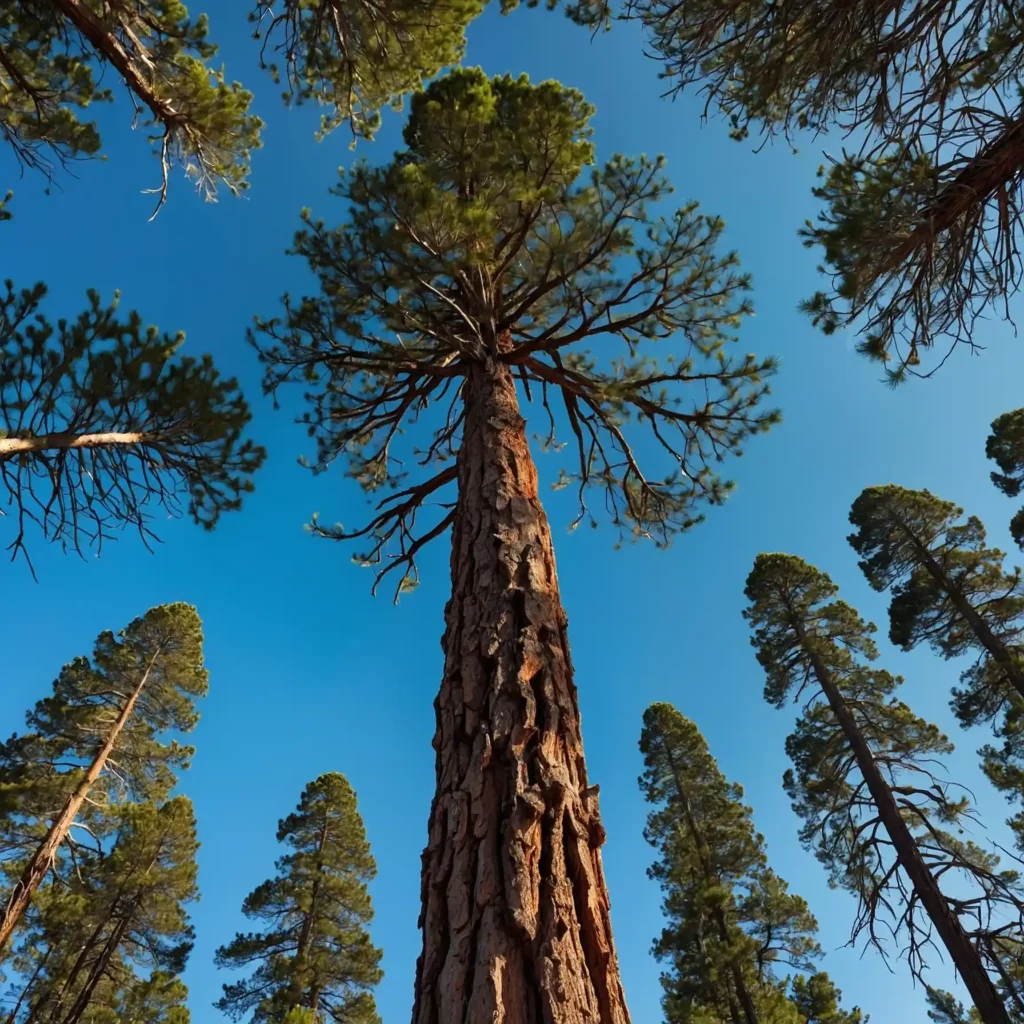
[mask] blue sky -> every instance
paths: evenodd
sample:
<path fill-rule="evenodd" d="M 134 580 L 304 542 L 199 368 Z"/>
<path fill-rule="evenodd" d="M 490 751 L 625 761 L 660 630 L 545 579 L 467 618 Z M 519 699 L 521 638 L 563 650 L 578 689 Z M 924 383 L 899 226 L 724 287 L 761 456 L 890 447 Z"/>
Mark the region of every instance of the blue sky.
<path fill-rule="evenodd" d="M 81 166 L 50 195 L 7 160 L 5 185 L 15 187 L 14 221 L 3 226 L 7 274 L 23 285 L 46 279 L 51 317 L 75 315 L 91 285 L 167 330 L 185 329 L 188 352 L 212 352 L 223 370 L 240 377 L 255 407 L 254 432 L 271 453 L 247 507 L 208 535 L 180 521 L 163 525 L 163 544 L 152 557 L 130 536 L 85 562 L 36 544 L 37 585 L 23 564 L 0 564 L 4 612 L 0 731 L 13 731 L 65 661 L 154 604 L 181 599 L 196 604 L 205 623 L 211 690 L 194 737 L 199 753 L 181 788 L 195 801 L 200 831 L 201 901 L 192 911 L 199 938 L 187 974 L 194 1022 L 212 1021 L 222 979 L 212 965 L 213 950 L 242 926 L 241 899 L 273 869 L 276 821 L 293 807 L 306 781 L 327 770 L 344 771 L 357 790 L 377 862 L 375 939 L 386 951 L 378 1005 L 387 1024 L 408 1019 L 418 945 L 419 861 L 433 786 L 432 704 L 441 668 L 439 641 L 448 582 L 446 544 L 438 541 L 422 562 L 423 585 L 397 607 L 369 596 L 370 577 L 349 561 L 350 552 L 302 532 L 311 512 L 352 523 L 364 509 L 363 496 L 339 473 L 314 478 L 295 462 L 308 445 L 303 432 L 259 396 L 259 371 L 243 335 L 254 313 L 274 314 L 279 294 L 311 287 L 303 263 L 284 254 L 305 204 L 337 223 L 345 211 L 326 191 L 351 155 L 343 132 L 317 145 L 314 109 L 285 111 L 272 82 L 258 73 L 254 45 L 237 6 L 218 0 L 208 10 L 230 76 L 246 81 L 267 124 L 247 198 L 204 205 L 179 175 L 161 216 L 147 224 L 158 168 L 124 101 L 102 115 L 108 161 Z M 739 486 L 727 505 L 665 552 L 638 545 L 615 552 L 611 528 L 569 534 L 570 498 L 561 492 L 548 500 L 580 694 L 590 776 L 601 785 L 614 927 L 631 1012 L 637 1023 L 660 1019 L 658 969 L 647 953 L 660 924 L 658 891 L 644 874 L 652 855 L 640 836 L 646 811 L 636 786 L 640 716 L 651 700 L 669 701 L 698 722 L 726 774 L 743 785 L 775 867 L 809 901 L 820 921 L 826 969 L 877 1024 L 926 1022 L 923 1000 L 899 962 L 889 971 L 874 953 L 843 948 L 853 911 L 852 897 L 829 891 L 823 871 L 797 844 L 797 822 L 780 787 L 792 714 L 768 708 L 741 613 L 743 581 L 759 550 L 796 552 L 829 572 L 864 615 L 881 623 L 885 602 L 867 589 L 846 540 L 848 505 L 864 486 L 891 481 L 931 489 L 982 516 L 998 544 L 1009 546 L 1005 525 L 1016 508 L 991 487 L 982 448 L 992 418 L 1020 404 L 1021 349 L 1009 328 L 995 321 L 980 331 L 983 356 L 957 355 L 935 379 L 888 391 L 846 337 L 823 338 L 795 309 L 817 285 L 812 254 L 801 248 L 796 229 L 815 210 L 809 187 L 827 141 L 806 141 L 803 153 L 732 143 L 722 123 L 700 124 L 700 100 L 663 101 L 655 63 L 642 57 L 639 33 L 621 27 L 593 41 L 558 15 L 524 9 L 503 20 L 492 7 L 471 29 L 467 63 L 577 86 L 594 105 L 597 155 L 664 152 L 679 202 L 692 197 L 727 220 L 727 238 L 754 277 L 756 316 L 744 326 L 742 349 L 782 357 L 774 393 L 786 421 L 726 469 Z M 989 831 L 1001 838 L 1005 807 L 978 776 L 973 753 L 982 737 L 958 735 L 945 703 L 958 670 L 925 654 L 899 655 L 883 644 L 884 664 L 906 676 L 905 700 L 955 733 L 954 776 L 975 786 Z M 388 114 L 379 140 L 359 152 L 384 161 L 397 145 L 403 115 Z M 541 476 L 554 480 L 558 459 L 543 457 Z M 948 969 L 937 960 L 936 982 L 952 988 Z"/>

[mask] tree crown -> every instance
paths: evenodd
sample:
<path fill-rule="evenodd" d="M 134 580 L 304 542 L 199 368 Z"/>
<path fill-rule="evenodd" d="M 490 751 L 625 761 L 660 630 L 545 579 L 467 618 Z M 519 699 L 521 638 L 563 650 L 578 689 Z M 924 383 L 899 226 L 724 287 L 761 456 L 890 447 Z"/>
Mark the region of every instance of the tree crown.
<path fill-rule="evenodd" d="M 306 211 L 293 251 L 305 258 L 320 280 L 321 294 L 294 302 L 286 295 L 284 316 L 258 322 L 253 338 L 265 364 L 268 391 L 294 379 L 307 384 L 306 427 L 318 443 L 317 470 L 344 456 L 350 474 L 368 490 L 391 489 L 365 528 L 317 528 L 325 537 L 373 539 L 365 560 L 374 564 L 390 553 L 387 569 L 402 568 L 408 582 L 416 550 L 451 523 L 451 512 L 430 528 L 414 529 L 415 512 L 456 478 L 452 467 L 436 468 L 457 453 L 461 427 L 460 380 L 488 359 L 508 367 L 542 406 L 548 447 L 556 443 L 556 426 L 570 430 L 575 457 L 560 481 L 578 486 L 581 519 L 588 515 L 585 495 L 590 487 L 601 487 L 613 522 L 632 536 L 650 536 L 662 543 L 699 520 L 698 505 L 722 501 L 728 489 L 713 466 L 777 420 L 777 413 L 760 411 L 773 361 L 728 355 L 735 329 L 750 310 L 735 254 L 716 252 L 724 224 L 689 205 L 664 219 L 649 208 L 670 193 L 660 159 L 615 157 L 577 181 L 593 160 L 589 106 L 574 89 L 507 76 L 490 79 L 476 68 L 447 74 L 413 99 L 403 150 L 386 167 L 355 166 L 333 191 L 350 202 L 348 223 L 332 229 Z M 414 450 L 412 458 L 435 474 L 404 487 L 409 462 L 397 455 L 398 438 L 430 405 L 442 402 L 432 439 Z M 642 425 L 651 431 L 665 476 L 644 475 L 630 437 Z M 584 345 L 602 337 L 620 342 L 618 350 L 589 354 Z M 676 338 L 685 351 L 655 360 L 656 346 Z"/>

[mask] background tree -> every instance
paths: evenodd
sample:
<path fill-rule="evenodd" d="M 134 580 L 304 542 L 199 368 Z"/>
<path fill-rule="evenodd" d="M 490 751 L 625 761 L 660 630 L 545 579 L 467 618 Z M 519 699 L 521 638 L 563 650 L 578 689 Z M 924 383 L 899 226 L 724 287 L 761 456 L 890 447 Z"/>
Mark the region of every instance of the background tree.
<path fill-rule="evenodd" d="M 954 690 L 952 708 L 965 727 L 989 721 L 1002 747 L 984 746 L 980 752 L 985 773 L 1011 799 L 1024 797 L 1024 665 L 1019 642 L 1024 621 L 1024 585 L 1019 567 L 1006 571 L 1003 552 L 987 546 L 985 528 L 975 516 L 964 520 L 962 509 L 929 493 L 890 486 L 866 488 L 851 507 L 850 521 L 858 530 L 848 539 L 861 558 L 860 566 L 874 590 L 892 589 L 889 636 L 893 643 L 909 651 L 924 641 L 945 658 L 974 655 L 974 662 L 961 675 L 962 688 Z M 1024 818 L 1019 815 L 1010 822 L 1021 840 Z"/>
<path fill-rule="evenodd" d="M 894 381 L 917 369 L 923 354 L 939 335 L 970 343 L 976 318 L 995 304 L 1005 313 L 1007 299 L 1019 284 L 1021 169 L 1024 159 L 1024 122 L 1018 92 L 1024 49 L 1016 12 L 984 0 L 873 4 L 863 0 L 841 7 L 794 0 L 768 5 L 741 0 L 724 5 L 706 0 L 681 6 L 668 0 L 630 0 L 626 15 L 644 22 L 653 56 L 663 63 L 670 93 L 698 83 L 708 103 L 726 116 L 735 138 L 746 138 L 752 130 L 793 140 L 798 132 L 829 132 L 862 140 L 853 152 L 844 151 L 819 173 L 823 181 L 814 193 L 826 206 L 816 225 L 807 222 L 806 243 L 822 248 L 824 267 L 833 282 L 806 305 L 828 332 L 855 323 L 864 335 L 862 351 L 885 362 Z"/>
<path fill-rule="evenodd" d="M 377 872 L 351 785 L 342 774 L 328 772 L 306 786 L 296 811 L 280 822 L 276 839 L 293 850 L 277 861 L 277 875 L 256 888 L 243 902 L 244 915 L 268 923 L 264 931 L 237 935 L 233 941 L 216 952 L 219 967 L 243 969 L 256 965 L 250 977 L 224 986 L 224 995 L 216 1006 L 235 1020 L 313 1024 L 323 1021 L 345 1024 L 380 1024 L 371 990 L 383 977 L 378 965 L 383 953 L 372 944 L 367 928 L 374 915 L 367 886 Z"/>
<path fill-rule="evenodd" d="M 792 980 L 791 998 L 804 1024 L 866 1024 L 870 1018 L 866 1016 L 856 1007 L 847 1011 L 840 1007 L 841 993 L 825 972 L 817 972 L 809 976 L 796 975 Z"/>
<path fill-rule="evenodd" d="M 31 526 L 62 546 L 81 553 L 91 544 L 98 549 L 116 528 L 134 527 L 146 542 L 155 537 L 149 525 L 155 508 L 180 515 L 183 500 L 192 519 L 210 530 L 223 512 L 239 508 L 266 451 L 242 435 L 252 416 L 235 380 L 221 378 L 209 355 L 198 359 L 177 355 L 185 336 L 171 337 L 144 325 L 138 313 L 119 316 L 116 301 L 105 307 L 95 292 L 89 293 L 89 308 L 74 320 L 51 323 L 40 310 L 47 290 L 42 284 L 18 291 L 9 280 L 0 298 L 0 489 L 6 492 L 16 532 L 7 550 L 27 556 L 27 537 Z"/>
<path fill-rule="evenodd" d="M 3 821 L 2 845 L 7 875 L 17 876 L 0 920 L 0 952 L 64 847 L 73 858 L 77 842 L 68 838 L 76 824 L 88 834 L 90 821 L 123 794 L 144 800 L 162 800 L 176 781 L 175 770 L 186 766 L 193 750 L 165 737 L 167 733 L 191 731 L 198 718 L 193 701 L 207 692 L 207 673 L 203 666 L 202 627 L 195 609 L 183 603 L 157 606 L 116 635 L 108 631 L 98 636 L 92 658 L 78 657 L 65 666 L 54 684 L 53 695 L 39 702 L 27 718 L 29 731 L 0 746 L 0 783 L 13 810 Z"/>
<path fill-rule="evenodd" d="M 214 198 L 221 184 L 236 195 L 246 187 L 251 151 L 259 146 L 260 120 L 247 112 L 252 96 L 237 83 L 227 83 L 223 71 L 212 64 L 217 48 L 209 39 L 206 15 L 191 19 L 183 3 L 134 0 L 128 3 L 102 4 L 87 0 L 22 0 L 4 4 L 0 18 L 0 132 L 22 164 L 52 174 L 54 164 L 95 155 L 102 146 L 95 122 L 83 120 L 81 112 L 94 102 L 111 100 L 114 93 L 97 82 L 109 68 L 124 85 L 134 108 L 134 122 L 154 131 L 150 138 L 161 160 L 162 178 L 155 191 L 161 204 L 166 197 L 171 164 L 181 164 L 206 198 Z"/>
<path fill-rule="evenodd" d="M 401 107 L 402 98 L 446 67 L 459 63 L 465 50 L 465 28 L 483 10 L 483 0 L 344 0 L 283 1 L 257 0 L 249 20 L 255 24 L 255 38 L 261 41 L 261 63 L 277 83 L 286 84 L 285 102 L 300 104 L 311 100 L 329 109 L 321 116 L 320 138 L 346 122 L 354 138 L 371 138 L 380 124 L 380 110 L 389 105 Z"/>
<path fill-rule="evenodd" d="M 123 804 L 112 813 L 117 820 L 111 847 L 84 873 L 73 873 L 48 887 L 35 909 L 34 921 L 12 962 L 25 982 L 9 1024 L 101 1024 L 121 1022 L 187 1024 L 186 989 L 177 977 L 183 971 L 193 940 L 185 906 L 196 898 L 196 834 L 191 802 L 178 796 L 159 807 L 151 802 Z"/>
<path fill-rule="evenodd" d="M 670 705 L 658 703 L 646 709 L 640 744 L 646 769 L 639 783 L 647 801 L 654 806 L 648 817 L 645 837 L 660 855 L 648 874 L 662 885 L 667 924 L 654 948 L 654 955 L 671 966 L 662 976 L 664 1012 L 669 1024 L 711 1019 L 751 1024 L 797 1020 L 794 1005 L 783 998 L 787 980 L 777 974 L 779 964 L 809 971 L 821 951 L 813 937 L 818 927 L 804 900 L 789 893 L 786 884 L 768 868 L 763 837 L 754 830 L 750 808 L 742 804 L 742 788 L 725 780 L 696 725 Z M 799 992 L 811 995 L 803 980 Z"/>
<path fill-rule="evenodd" d="M 1018 497 L 1024 482 L 1024 409 L 1017 409 L 997 417 L 991 425 L 991 432 L 986 441 L 986 456 L 998 465 L 1000 472 L 991 472 L 991 478 L 996 487 L 1009 497 Z M 1010 523 L 1010 533 L 1020 549 L 1024 552 L 1024 507 L 1015 514 Z"/>
<path fill-rule="evenodd" d="M 831 883 L 851 890 L 859 902 L 851 940 L 863 935 L 885 955 L 885 932 L 901 944 L 913 975 L 923 980 L 926 950 L 936 934 L 948 953 L 984 1022 L 1004 1024 L 1010 1019 L 995 980 L 1002 974 L 994 946 L 1004 935 L 1017 933 L 1024 922 L 1024 902 L 1016 874 L 998 871 L 998 858 L 946 830 L 970 819 L 969 801 L 937 775 L 939 757 L 953 749 L 946 737 L 894 696 L 902 680 L 868 664 L 877 657 L 872 626 L 836 597 L 837 589 L 828 576 L 792 555 L 759 554 L 747 582 L 748 618 L 755 630 L 753 643 L 766 674 L 765 698 L 779 708 L 791 697 L 801 702 L 802 712 L 786 746 L 794 767 L 785 775 L 785 788 L 804 824 L 800 837 L 829 871 Z"/>
<path fill-rule="evenodd" d="M 735 255 L 716 252 L 723 224 L 688 205 L 666 220 L 649 209 L 669 192 L 658 161 L 617 156 L 578 185 L 579 174 L 593 161 L 589 107 L 574 90 L 463 69 L 439 80 L 413 99 L 403 150 L 385 167 L 356 166 L 334 190 L 350 202 L 349 222 L 333 230 L 307 213 L 294 245 L 320 279 L 321 295 L 286 302 L 283 317 L 259 321 L 256 335 L 271 391 L 290 380 L 305 381 L 309 410 L 304 420 L 318 445 L 317 469 L 344 453 L 350 475 L 383 498 L 363 528 L 317 528 L 323 537 L 366 540 L 365 561 L 400 575 L 400 589 L 415 582 L 415 557 L 423 545 L 452 527 L 452 598 L 446 609 L 445 670 L 436 706 L 437 784 L 423 869 L 423 951 L 417 971 L 415 1024 L 498 1013 L 565 1024 L 591 1017 L 615 1024 L 628 1020 L 612 940 L 600 849 L 603 838 L 595 793 L 586 779 L 576 697 L 548 522 L 542 509 L 517 388 L 537 401 L 552 444 L 559 415 L 578 458 L 561 482 L 576 486 L 583 520 L 587 491 L 596 486 L 620 531 L 665 542 L 697 521 L 701 502 L 719 503 L 728 491 L 712 467 L 777 418 L 758 409 L 772 362 L 728 355 L 732 332 L 749 309 Z M 433 405 L 436 429 L 418 453 L 400 452 L 402 432 Z M 637 424 L 649 430 L 657 454 L 645 476 L 629 436 Z M 674 336 L 683 352 L 655 363 L 656 344 Z M 598 357 L 580 348 L 589 339 L 607 342 Z"/>

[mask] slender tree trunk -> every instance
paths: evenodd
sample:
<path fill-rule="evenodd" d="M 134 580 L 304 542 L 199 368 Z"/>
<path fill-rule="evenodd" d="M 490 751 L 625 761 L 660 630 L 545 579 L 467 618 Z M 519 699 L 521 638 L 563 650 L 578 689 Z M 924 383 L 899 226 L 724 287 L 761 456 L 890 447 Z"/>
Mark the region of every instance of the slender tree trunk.
<path fill-rule="evenodd" d="M 715 872 L 707 854 L 707 845 L 693 811 L 686 788 L 682 783 L 672 750 L 667 742 L 662 744 L 670 765 L 678 796 L 683 808 L 689 831 L 697 849 L 705 881 L 712 885 L 720 885 L 721 881 Z M 735 1021 L 745 1020 L 749 1024 L 758 1024 L 757 1010 L 739 964 L 732 962 L 729 968 L 735 991 L 730 994 L 731 1013 Z M 727 946 L 729 940 L 729 931 L 724 909 L 719 903 L 714 909 L 713 914 L 720 941 Z"/>
<path fill-rule="evenodd" d="M 45 967 L 52 953 L 53 946 L 48 946 L 46 952 L 38 961 L 30 977 L 25 984 L 14 1007 L 11 1011 L 7 1019 L 7 1024 L 15 1024 L 19 1013 L 27 995 Z"/>
<path fill-rule="evenodd" d="M 11 895 L 0 922 L 0 951 L 2 951 L 22 915 L 29 905 L 34 894 L 53 864 L 60 846 L 64 841 L 88 793 L 102 771 L 147 682 L 158 653 L 146 668 L 110 730 L 104 743 L 97 753 L 84 778 L 69 797 L 38 848 L 26 866 Z"/>
<path fill-rule="evenodd" d="M 1015 179 L 1024 165 L 1024 119 L 1017 117 L 1007 129 L 967 163 L 918 216 L 918 224 L 906 238 L 895 245 L 876 275 L 877 279 L 899 268 L 919 248 L 930 249 L 942 233 L 948 230 L 967 212 L 978 207 Z"/>
<path fill-rule="evenodd" d="M 922 566 L 943 590 L 970 627 L 978 641 L 1005 673 L 1007 680 L 1020 696 L 1024 698 L 1024 669 L 1017 662 L 1005 644 L 998 639 L 984 619 L 961 592 L 938 563 L 929 547 L 907 528 L 907 534 L 921 561 Z"/>
<path fill-rule="evenodd" d="M 13 437 L 0 438 L 0 462 L 20 454 L 34 454 L 42 451 L 86 449 L 124 446 L 152 443 L 157 439 L 152 434 L 140 432 L 114 432 L 86 433 L 63 432 L 23 438 Z"/>
<path fill-rule="evenodd" d="M 62 1024 L 77 1024 L 87 1009 L 97 986 L 124 937 L 136 905 L 132 904 L 127 910 L 108 939 L 100 955 L 92 968 L 86 981 L 64 1019 Z"/>
<path fill-rule="evenodd" d="M 453 528 L 452 595 L 445 612 L 444 675 L 435 705 L 437 789 L 430 815 L 428 844 L 423 855 L 421 925 L 424 945 L 417 967 L 413 1024 L 629 1024 L 612 936 L 608 898 L 599 849 L 605 838 L 597 807 L 597 787 L 587 785 L 576 693 L 548 523 L 538 498 L 536 470 L 530 455 L 511 369 L 489 355 L 470 369 L 464 382 L 465 421 L 458 461 L 458 506 Z"/>
<path fill-rule="evenodd" d="M 296 946 L 295 969 L 291 985 L 291 999 L 294 1006 L 302 1006 L 302 988 L 303 980 L 299 974 L 307 958 L 311 934 L 316 912 L 323 867 L 323 853 L 328 837 L 329 831 L 325 821 L 318 844 L 316 871 L 311 889 L 309 910 L 304 917 Z M 311 997 L 318 1001 L 319 993 L 315 984 L 311 990 Z M 315 1013 L 317 1007 L 312 1004 Z"/>
<path fill-rule="evenodd" d="M 850 746 L 883 824 L 893 844 L 900 865 L 906 873 L 920 902 L 933 924 L 985 1024 L 1010 1024 L 1007 1011 L 994 983 L 984 967 L 980 955 L 969 939 L 957 915 L 952 911 L 935 878 L 923 860 L 912 833 L 902 815 L 891 790 L 879 770 L 872 753 L 829 670 L 814 651 L 805 646 L 809 654 L 814 674 Z M 801 627 L 796 626 L 801 643 L 807 644 Z"/>
<path fill-rule="evenodd" d="M 83 945 L 54 1002 L 54 1006 L 49 1016 L 54 1019 L 59 1019 L 65 1002 L 73 988 L 80 972 L 84 969 L 87 959 L 95 947 L 103 932 L 112 919 L 113 913 L 111 909 L 103 918 Z"/>

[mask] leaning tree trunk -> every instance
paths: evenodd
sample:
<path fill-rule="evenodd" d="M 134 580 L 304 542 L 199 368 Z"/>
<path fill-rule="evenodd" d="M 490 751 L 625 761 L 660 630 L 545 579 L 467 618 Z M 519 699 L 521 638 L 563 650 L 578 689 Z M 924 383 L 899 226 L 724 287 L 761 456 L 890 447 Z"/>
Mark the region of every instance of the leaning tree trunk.
<path fill-rule="evenodd" d="M 465 421 L 458 461 L 458 507 L 453 528 L 452 595 L 445 611 L 444 674 L 436 704 L 436 786 L 422 871 L 423 951 L 418 961 L 413 1022 L 419 1024 L 629 1024 L 611 930 L 608 896 L 599 849 L 604 839 L 595 786 L 588 786 L 564 612 L 560 598 L 549 526 L 538 496 L 537 479 L 509 366 L 489 357 L 471 367 L 464 382 Z"/>
<path fill-rule="evenodd" d="M 915 896 L 932 922 L 979 1014 L 983 1024 L 1010 1024 L 1007 1010 L 992 979 L 986 971 L 978 951 L 940 887 L 937 878 L 926 862 L 861 730 L 827 666 L 817 654 L 810 650 L 811 668 L 850 747 L 883 826 L 891 841 L 899 863 L 909 879 Z M 801 645 L 808 651 L 808 642 L 801 626 L 794 623 Z"/>

